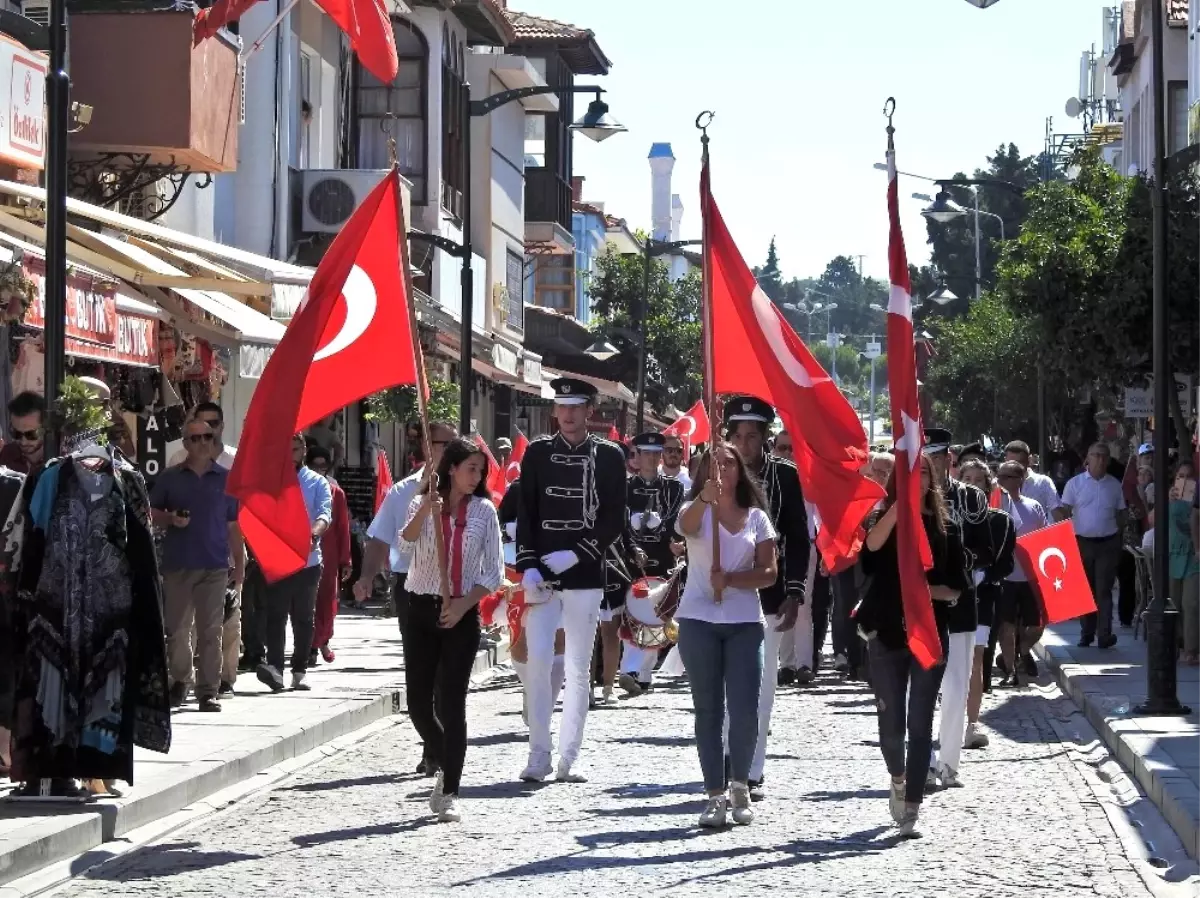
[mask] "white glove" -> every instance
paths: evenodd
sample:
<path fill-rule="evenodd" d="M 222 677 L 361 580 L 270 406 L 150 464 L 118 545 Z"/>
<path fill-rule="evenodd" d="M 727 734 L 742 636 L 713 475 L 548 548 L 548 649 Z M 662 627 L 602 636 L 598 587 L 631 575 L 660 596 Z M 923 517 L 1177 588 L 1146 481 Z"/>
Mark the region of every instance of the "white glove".
<path fill-rule="evenodd" d="M 641 512 L 632 512 L 630 515 L 630 519 L 631 527 L 635 530 L 641 529 L 642 518 L 643 516 Z"/>
<path fill-rule="evenodd" d="M 541 572 L 535 568 L 530 568 L 523 573 L 522 580 L 522 587 L 526 604 L 540 604 L 546 602 L 550 598 L 549 591 L 545 587 Z"/>
<path fill-rule="evenodd" d="M 505 532 L 510 540 L 515 540 L 516 536 L 516 521 L 504 524 Z"/>
<path fill-rule="evenodd" d="M 579 563 L 579 557 L 574 551 L 568 550 L 560 550 L 543 555 L 541 560 L 554 574 L 561 574 L 573 567 Z"/>
<path fill-rule="evenodd" d="M 646 522 L 647 528 L 653 530 L 659 528 L 663 522 L 661 518 L 656 512 L 649 512 L 646 518 Z"/>

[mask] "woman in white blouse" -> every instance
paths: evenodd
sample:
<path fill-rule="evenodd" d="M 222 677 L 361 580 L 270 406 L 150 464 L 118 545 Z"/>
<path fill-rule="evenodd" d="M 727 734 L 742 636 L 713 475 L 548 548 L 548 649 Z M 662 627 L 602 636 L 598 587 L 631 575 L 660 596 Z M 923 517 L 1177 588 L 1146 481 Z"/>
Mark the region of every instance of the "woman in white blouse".
<path fill-rule="evenodd" d="M 699 823 L 706 827 L 724 827 L 727 813 L 725 757 L 723 730 L 728 707 L 730 771 L 729 793 L 734 824 L 749 824 L 753 818 L 748 780 L 758 735 L 758 700 L 764 660 L 764 620 L 758 590 L 774 583 L 777 575 L 776 538 L 763 494 L 734 447 L 719 443 L 701 457 L 687 503 L 683 505 L 675 527 L 686 540 L 690 572 L 677 613 L 679 653 L 687 670 L 694 704 L 696 740 L 708 801 Z M 712 532 L 714 512 L 720 527 L 720 570 L 713 570 Z"/>
<path fill-rule="evenodd" d="M 429 805 L 440 822 L 459 822 L 458 791 L 466 753 L 466 697 L 481 634 L 477 606 L 481 599 L 500 588 L 504 571 L 499 520 L 486 485 L 489 464 L 484 453 L 473 443 L 460 437 L 447 444 L 437 469 L 436 491 L 428 488 L 413 500 L 400 538 L 412 555 L 405 588 L 412 595 L 404 635 L 407 706 L 414 725 L 425 744 L 426 756 L 436 761 L 440 769 Z M 434 527 L 440 527 L 446 552 L 446 571 L 452 599 L 444 606 L 441 596 L 442 569 L 437 553 Z"/>

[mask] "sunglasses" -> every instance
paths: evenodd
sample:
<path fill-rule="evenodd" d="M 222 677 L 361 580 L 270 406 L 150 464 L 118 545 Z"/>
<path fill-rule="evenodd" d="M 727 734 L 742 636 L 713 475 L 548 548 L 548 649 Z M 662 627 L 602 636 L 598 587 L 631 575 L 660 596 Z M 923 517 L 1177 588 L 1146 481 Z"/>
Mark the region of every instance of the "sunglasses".
<path fill-rule="evenodd" d="M 203 442 L 211 442 L 214 436 L 210 433 L 206 433 L 204 434 L 196 434 L 188 436 L 187 440 L 193 444 Z"/>
<path fill-rule="evenodd" d="M 14 440 L 34 442 L 42 438 L 43 432 L 41 428 L 28 431 L 14 429 L 11 430 L 11 435 Z"/>

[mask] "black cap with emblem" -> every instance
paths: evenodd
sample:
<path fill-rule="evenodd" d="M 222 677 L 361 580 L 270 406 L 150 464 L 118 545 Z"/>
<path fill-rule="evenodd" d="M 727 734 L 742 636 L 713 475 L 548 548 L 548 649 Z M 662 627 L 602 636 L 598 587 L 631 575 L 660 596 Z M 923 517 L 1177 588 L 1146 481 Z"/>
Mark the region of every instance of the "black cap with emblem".
<path fill-rule="evenodd" d="M 756 397 L 750 396 L 735 396 L 726 401 L 724 408 L 724 417 L 726 425 L 742 421 L 751 421 L 771 424 L 775 418 L 775 410 L 770 404 Z"/>
<path fill-rule="evenodd" d="M 662 452 L 667 438 L 663 434 L 656 432 L 647 432 L 639 435 L 632 440 L 632 444 L 634 448 L 640 451 L 657 452 Z"/>
<path fill-rule="evenodd" d="M 931 427 L 924 430 L 925 445 L 923 449 L 925 454 L 938 454 L 948 452 L 953 436 L 949 430 Z"/>
<path fill-rule="evenodd" d="M 554 403 L 562 405 L 575 405 L 589 403 L 594 401 L 598 391 L 594 385 L 579 379 L 567 377 L 562 377 L 551 381 L 550 385 L 555 394 Z"/>
<path fill-rule="evenodd" d="M 985 462 L 987 461 L 987 456 L 982 444 L 978 442 L 974 442 L 966 445 L 958 452 L 958 459 L 959 465 L 971 458 L 975 458 Z"/>

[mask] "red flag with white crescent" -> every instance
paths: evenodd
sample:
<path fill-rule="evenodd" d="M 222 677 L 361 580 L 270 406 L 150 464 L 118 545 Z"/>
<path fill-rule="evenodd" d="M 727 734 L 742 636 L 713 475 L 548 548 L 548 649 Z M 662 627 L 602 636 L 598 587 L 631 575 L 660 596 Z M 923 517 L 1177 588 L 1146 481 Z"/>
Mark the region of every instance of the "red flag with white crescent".
<path fill-rule="evenodd" d="M 1072 523 L 1070 519 L 1033 531 L 1018 538 L 1015 545 L 1016 557 L 1042 604 L 1049 624 L 1059 623 L 1097 611 L 1092 591 L 1086 576 Z"/>
<path fill-rule="evenodd" d="M 943 653 L 925 572 L 932 566 L 932 558 L 921 515 L 921 483 L 920 470 L 923 433 L 918 397 L 910 279 L 898 207 L 898 182 L 894 151 L 890 146 L 886 157 L 889 179 L 887 198 L 890 225 L 889 244 L 889 261 L 891 288 L 887 317 L 888 369 L 896 460 L 894 469 L 897 515 L 895 527 L 901 591 L 909 648 L 918 662 L 927 670 L 939 661 Z"/>
<path fill-rule="evenodd" d="M 711 424 L 707 410 L 702 400 L 696 402 L 691 409 L 662 431 L 663 435 L 673 435 L 679 438 L 683 447 L 683 463 L 688 463 L 692 446 L 707 443 L 711 438 Z"/>

